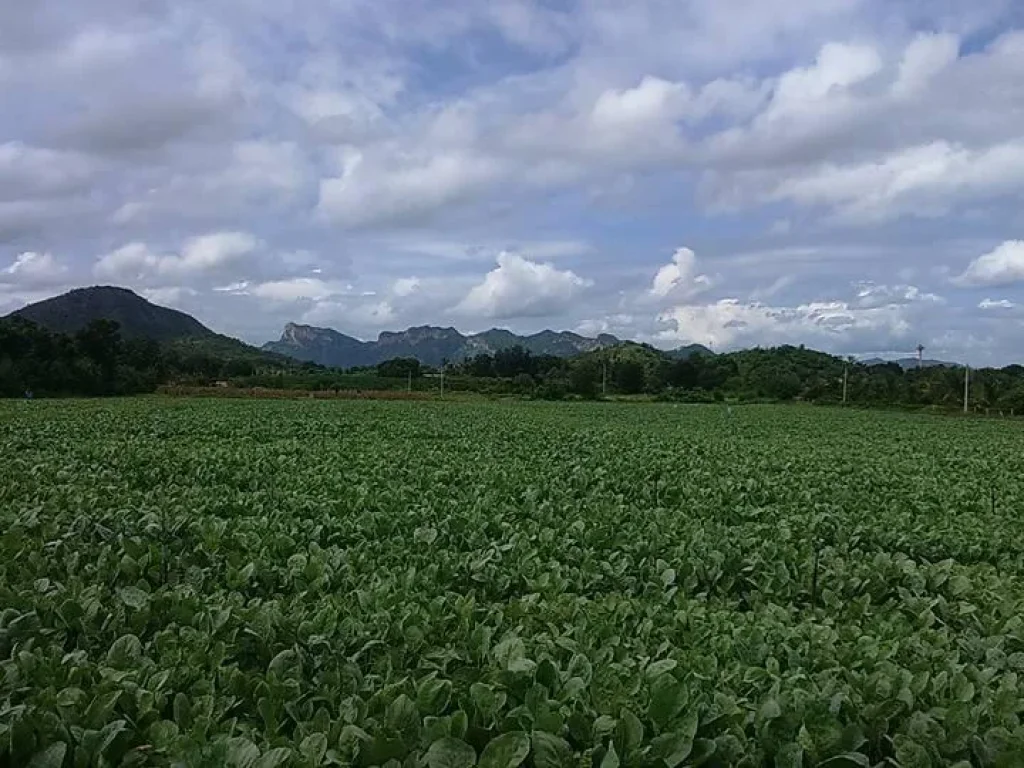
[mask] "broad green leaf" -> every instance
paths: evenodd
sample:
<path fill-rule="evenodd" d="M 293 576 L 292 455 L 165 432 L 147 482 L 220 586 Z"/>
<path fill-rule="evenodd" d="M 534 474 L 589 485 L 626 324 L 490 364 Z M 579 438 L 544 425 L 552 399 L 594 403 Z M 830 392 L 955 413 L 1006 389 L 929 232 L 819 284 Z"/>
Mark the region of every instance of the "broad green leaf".
<path fill-rule="evenodd" d="M 450 681 L 430 677 L 423 681 L 417 689 L 417 706 L 420 713 L 424 715 L 441 715 L 447 707 L 451 697 L 452 685 Z"/>
<path fill-rule="evenodd" d="M 678 666 L 678 662 L 670 658 L 660 660 L 649 664 L 645 671 L 647 678 L 652 680 L 657 677 L 670 672 Z"/>
<path fill-rule="evenodd" d="M 228 747 L 227 764 L 235 768 L 253 768 L 260 756 L 260 749 L 248 739 L 241 737 L 235 737 L 228 740 Z"/>
<path fill-rule="evenodd" d="M 509 732 L 501 735 L 490 741 L 486 746 L 480 756 L 479 763 L 480 768 L 517 768 L 526 758 L 530 750 L 530 738 L 525 732 Z"/>
<path fill-rule="evenodd" d="M 649 718 L 660 728 L 664 729 L 669 723 L 683 708 L 686 704 L 686 692 L 683 683 L 677 680 L 671 674 L 663 674 L 653 680 L 651 684 L 651 692 L 648 713 Z"/>
<path fill-rule="evenodd" d="M 429 768 L 472 768 L 476 762 L 476 754 L 472 746 L 459 739 L 451 737 L 444 737 L 433 742 L 428 749 L 425 756 L 426 763 Z"/>
<path fill-rule="evenodd" d="M 421 722 L 419 711 L 415 702 L 403 693 L 389 705 L 387 712 L 387 722 L 389 727 L 396 732 L 406 735 L 414 734 L 419 729 Z"/>
<path fill-rule="evenodd" d="M 688 758 L 693 750 L 698 723 L 698 714 L 696 709 L 691 709 L 681 720 L 675 729 L 654 739 L 651 745 L 651 756 L 657 759 L 661 759 L 669 768 L 675 768 Z"/>
<path fill-rule="evenodd" d="M 173 710 L 174 720 L 180 730 L 186 731 L 191 727 L 192 719 L 192 706 L 187 695 L 182 692 L 178 692 L 175 696 L 173 703 Z"/>
<path fill-rule="evenodd" d="M 644 727 L 638 718 L 629 709 L 623 709 L 620 714 L 616 730 L 616 742 L 620 747 L 623 754 L 628 756 L 642 744 L 644 736 Z"/>
<path fill-rule="evenodd" d="M 896 756 L 902 768 L 929 768 L 933 764 L 926 748 L 912 739 L 901 734 L 897 734 L 894 738 Z"/>
<path fill-rule="evenodd" d="M 782 709 L 777 699 L 772 696 L 768 696 L 762 703 L 758 711 L 758 719 L 762 722 L 768 722 L 782 716 Z"/>
<path fill-rule="evenodd" d="M 136 610 L 140 610 L 148 605 L 150 598 L 149 594 L 133 585 L 119 589 L 118 594 L 122 602 L 129 607 Z"/>
<path fill-rule="evenodd" d="M 120 637 L 112 644 L 107 653 L 107 663 L 116 669 L 127 669 L 135 665 L 142 656 L 142 644 L 138 637 L 132 634 L 128 634 Z"/>
<path fill-rule="evenodd" d="M 553 734 L 542 731 L 534 731 L 532 735 L 532 756 L 534 768 L 567 768 L 573 764 L 571 746 L 562 738 Z"/>
<path fill-rule="evenodd" d="M 104 754 L 120 733 L 127 729 L 126 721 L 122 720 L 117 720 L 106 724 L 101 730 L 96 749 L 96 754 L 100 755 Z"/>
<path fill-rule="evenodd" d="M 292 756 L 292 752 L 289 748 L 283 747 L 278 747 L 269 750 L 256 760 L 253 768 L 280 768 L 280 766 L 286 765 Z"/>
<path fill-rule="evenodd" d="M 327 736 L 322 733 L 314 733 L 304 738 L 299 745 L 299 752 L 311 765 L 320 765 L 323 761 L 328 745 Z"/>
<path fill-rule="evenodd" d="M 848 752 L 826 759 L 818 764 L 818 768 L 866 768 L 870 765 L 870 761 L 868 757 L 861 753 Z"/>
<path fill-rule="evenodd" d="M 270 662 L 266 673 L 275 675 L 283 679 L 300 676 L 301 672 L 301 663 L 296 652 L 292 649 L 285 649 L 277 654 Z"/>
<path fill-rule="evenodd" d="M 55 742 L 34 756 L 29 763 L 27 768 L 61 768 L 64 761 L 68 745 L 64 742 Z"/>
<path fill-rule="evenodd" d="M 774 761 L 774 768 L 803 768 L 803 749 L 799 744 L 793 743 L 784 745 L 776 754 Z"/>
<path fill-rule="evenodd" d="M 620 759 L 615 748 L 614 743 L 609 743 L 607 750 L 601 761 L 600 768 L 620 768 Z"/>

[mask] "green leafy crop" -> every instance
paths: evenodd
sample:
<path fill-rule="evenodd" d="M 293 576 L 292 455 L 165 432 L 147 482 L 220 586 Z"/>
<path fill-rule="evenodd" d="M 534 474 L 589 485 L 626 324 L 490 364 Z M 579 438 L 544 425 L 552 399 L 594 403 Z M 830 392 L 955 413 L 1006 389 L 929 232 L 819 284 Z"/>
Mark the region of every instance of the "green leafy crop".
<path fill-rule="evenodd" d="M 704 408 L 672 405 L 171 400 L 0 402 L 0 766 L 384 766 L 391 768 L 650 768 L 754 766 L 1018 766 L 1024 754 L 1024 436 L 1018 423 L 792 407 Z"/>

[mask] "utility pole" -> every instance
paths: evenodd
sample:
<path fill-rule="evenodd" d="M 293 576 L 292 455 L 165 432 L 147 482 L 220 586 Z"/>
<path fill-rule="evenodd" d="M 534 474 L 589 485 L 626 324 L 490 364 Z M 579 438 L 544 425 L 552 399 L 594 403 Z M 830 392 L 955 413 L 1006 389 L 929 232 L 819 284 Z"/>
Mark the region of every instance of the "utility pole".
<path fill-rule="evenodd" d="M 443 397 L 444 395 L 444 379 L 445 369 L 443 364 L 441 368 L 440 381 L 440 396 Z"/>
<path fill-rule="evenodd" d="M 847 403 L 848 385 L 848 369 L 849 363 L 844 361 L 843 384 L 843 388 L 842 401 L 844 405 Z"/>
<path fill-rule="evenodd" d="M 963 413 L 968 413 L 969 392 L 970 380 L 970 369 L 969 365 L 965 365 L 964 392 Z"/>

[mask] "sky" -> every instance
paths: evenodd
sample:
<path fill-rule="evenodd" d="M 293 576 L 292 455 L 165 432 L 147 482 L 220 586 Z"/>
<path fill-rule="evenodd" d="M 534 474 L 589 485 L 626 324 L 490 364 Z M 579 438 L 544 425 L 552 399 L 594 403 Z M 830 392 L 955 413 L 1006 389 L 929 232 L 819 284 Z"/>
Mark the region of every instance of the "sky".
<path fill-rule="evenodd" d="M 422 323 L 480 330 L 607 332 L 667 348 L 698 342 L 717 350 L 795 343 L 844 355 L 907 355 L 923 343 L 926 356 L 985 365 L 1024 361 L 1024 8 L 1018 0 L 424 0 L 141 0 L 35 1 L 0 3 L 0 314 L 79 285 L 122 285 L 251 343 L 276 339 L 287 321 L 330 327 L 363 339 Z"/>

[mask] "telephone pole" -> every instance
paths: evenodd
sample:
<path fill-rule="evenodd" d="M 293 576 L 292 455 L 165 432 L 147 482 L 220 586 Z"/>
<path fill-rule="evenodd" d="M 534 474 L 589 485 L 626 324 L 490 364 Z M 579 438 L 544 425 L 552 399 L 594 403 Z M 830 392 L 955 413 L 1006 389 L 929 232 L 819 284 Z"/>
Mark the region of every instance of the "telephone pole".
<path fill-rule="evenodd" d="M 970 378 L 970 369 L 969 365 L 965 365 L 964 392 L 963 413 L 968 413 Z"/>
<path fill-rule="evenodd" d="M 845 361 L 844 365 L 843 380 L 843 388 L 842 401 L 844 405 L 847 403 L 848 385 L 848 369 L 849 363 Z"/>

